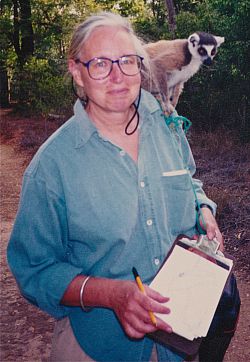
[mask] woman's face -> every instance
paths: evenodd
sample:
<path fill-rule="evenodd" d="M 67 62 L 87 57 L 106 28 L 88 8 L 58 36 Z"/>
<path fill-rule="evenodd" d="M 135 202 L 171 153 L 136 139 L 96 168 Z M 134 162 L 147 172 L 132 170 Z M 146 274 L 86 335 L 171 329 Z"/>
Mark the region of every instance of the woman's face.
<path fill-rule="evenodd" d="M 74 64 L 74 73 L 70 70 L 79 86 L 83 86 L 86 94 L 89 100 L 88 107 L 96 107 L 108 112 L 116 112 L 121 113 L 127 111 L 138 96 L 141 82 L 141 77 L 140 73 L 134 76 L 128 76 L 122 73 L 117 63 L 113 63 L 113 68 L 110 74 L 107 78 L 100 80 L 94 80 L 89 76 L 87 68 L 80 63 Z M 81 61 L 86 62 L 96 57 L 104 57 L 116 60 L 123 55 L 136 54 L 135 48 L 132 40 L 129 34 L 120 27 L 115 28 L 106 26 L 95 29 L 85 43 L 80 56 Z"/>

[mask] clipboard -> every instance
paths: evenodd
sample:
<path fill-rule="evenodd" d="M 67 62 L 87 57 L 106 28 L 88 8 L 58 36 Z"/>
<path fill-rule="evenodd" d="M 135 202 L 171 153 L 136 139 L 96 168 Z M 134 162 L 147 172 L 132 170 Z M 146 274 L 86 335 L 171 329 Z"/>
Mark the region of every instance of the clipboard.
<path fill-rule="evenodd" d="M 190 259 L 197 259 L 202 258 L 201 264 L 205 263 L 207 267 L 219 272 L 223 269 L 222 273 L 223 279 L 216 291 L 217 295 L 217 299 L 213 301 L 213 306 L 211 306 L 210 317 L 211 320 L 207 327 L 208 330 L 222 293 L 232 269 L 233 263 L 231 259 L 225 258 L 223 254 L 218 251 L 219 244 L 215 242 L 212 242 L 203 235 L 200 236 L 198 240 L 193 240 L 184 235 L 178 236 L 150 286 L 155 289 L 155 280 L 157 280 L 159 274 L 161 274 L 160 278 L 164 277 L 170 260 L 178 248 L 184 256 L 187 255 L 187 262 L 189 262 L 190 256 L 189 252 L 196 254 L 196 257 Z M 165 345 L 179 352 L 185 353 L 189 357 L 195 356 L 198 352 L 202 339 L 206 334 L 190 339 L 183 336 L 176 332 L 171 323 L 169 323 L 173 329 L 173 333 L 169 333 L 159 330 L 147 336 L 158 343 Z M 164 285 L 163 287 L 163 291 L 160 289 L 156 289 L 161 293 L 171 297 L 171 291 L 168 295 L 168 292 L 164 293 Z M 199 276 L 199 271 L 196 270 L 196 277 Z M 182 311 L 182 316 L 186 313 L 184 309 Z M 159 315 L 160 318 L 164 319 L 164 315 Z M 178 280 L 174 282 L 178 284 Z M 182 270 L 181 265 L 179 270 Z M 199 289 L 199 283 L 197 283 L 198 287 Z M 202 283 L 202 278 L 200 282 Z M 166 321 L 168 323 L 167 318 Z"/>

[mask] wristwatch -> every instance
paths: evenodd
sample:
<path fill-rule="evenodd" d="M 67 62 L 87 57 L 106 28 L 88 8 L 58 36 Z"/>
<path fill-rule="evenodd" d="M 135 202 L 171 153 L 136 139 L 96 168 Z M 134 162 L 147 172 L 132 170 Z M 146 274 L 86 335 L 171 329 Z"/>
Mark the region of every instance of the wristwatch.
<path fill-rule="evenodd" d="M 196 227 L 199 233 L 199 234 L 204 235 L 206 234 L 206 230 L 204 229 L 203 228 L 200 223 L 200 219 L 199 221 L 201 215 L 200 214 L 200 210 L 203 208 L 209 208 L 213 215 L 213 211 L 212 207 L 206 204 L 198 204 L 196 208 Z"/>
<path fill-rule="evenodd" d="M 206 204 L 200 204 L 200 208 L 199 206 L 200 209 L 205 208 L 211 209 L 210 210 L 212 213 L 213 215 L 213 211 L 212 207 Z"/>

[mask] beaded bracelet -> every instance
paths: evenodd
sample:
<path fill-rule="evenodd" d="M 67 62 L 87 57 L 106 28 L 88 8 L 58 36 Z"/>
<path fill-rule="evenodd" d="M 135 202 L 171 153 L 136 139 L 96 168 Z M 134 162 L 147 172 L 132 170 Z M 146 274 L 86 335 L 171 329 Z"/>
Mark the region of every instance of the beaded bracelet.
<path fill-rule="evenodd" d="M 83 295 L 85 287 L 87 283 L 90 278 L 90 276 L 87 276 L 84 280 L 81 286 L 80 291 L 80 304 L 83 310 L 85 311 L 89 311 L 90 309 L 91 308 L 86 308 L 83 303 Z"/>

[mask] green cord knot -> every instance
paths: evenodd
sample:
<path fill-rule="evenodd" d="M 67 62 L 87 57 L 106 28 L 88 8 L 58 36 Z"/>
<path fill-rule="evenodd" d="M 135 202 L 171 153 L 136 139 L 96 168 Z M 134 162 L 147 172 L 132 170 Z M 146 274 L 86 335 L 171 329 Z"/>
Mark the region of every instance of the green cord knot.
<path fill-rule="evenodd" d="M 190 120 L 183 116 L 179 116 L 177 112 L 175 111 L 168 116 L 164 114 L 164 118 L 167 125 L 171 128 L 176 129 L 179 127 L 183 127 L 185 134 L 188 131 L 192 124 L 192 123 Z"/>

